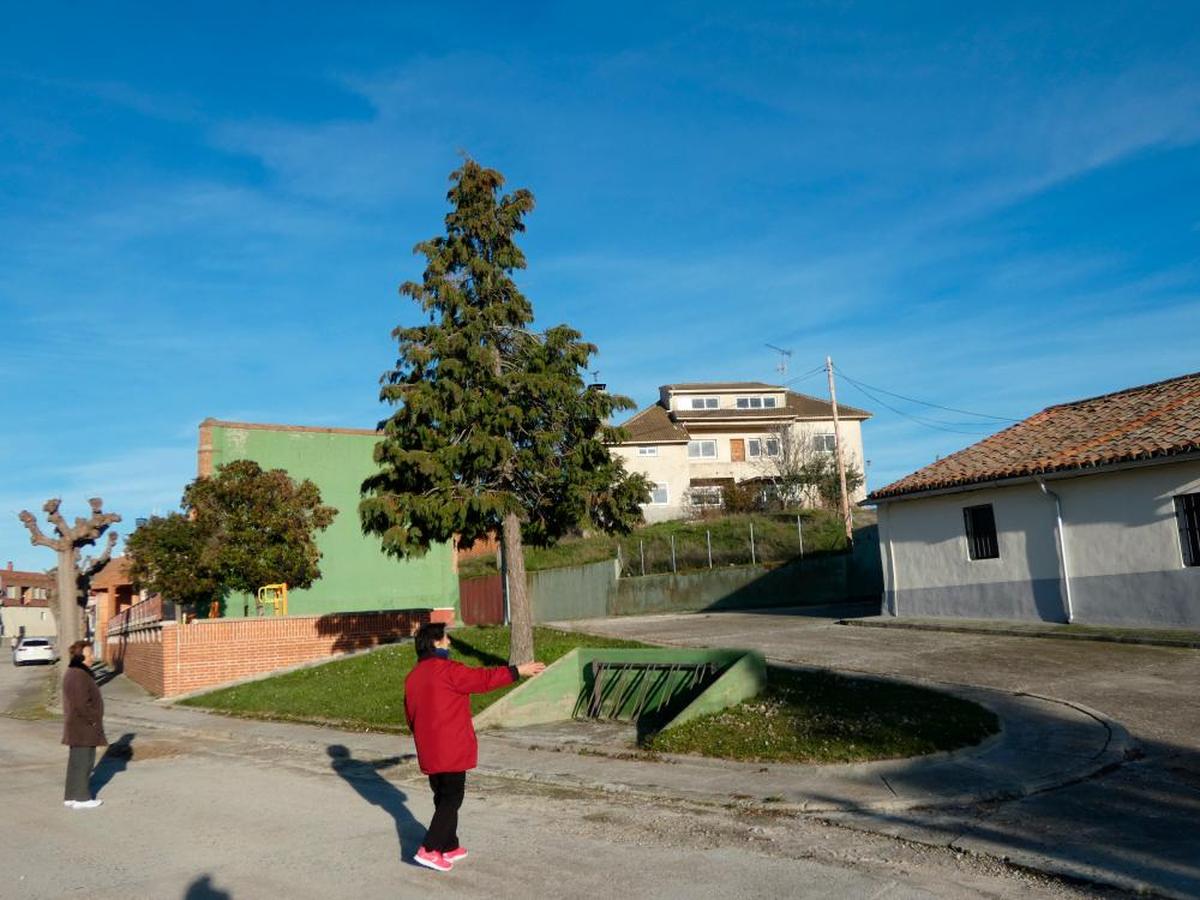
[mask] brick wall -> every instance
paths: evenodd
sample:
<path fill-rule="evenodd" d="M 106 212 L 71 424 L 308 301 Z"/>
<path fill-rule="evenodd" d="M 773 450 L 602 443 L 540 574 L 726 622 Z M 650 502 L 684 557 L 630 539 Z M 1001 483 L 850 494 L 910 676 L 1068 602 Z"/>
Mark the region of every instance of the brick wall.
<path fill-rule="evenodd" d="M 453 609 L 436 609 L 332 614 L 320 616 L 201 620 L 185 625 L 168 622 L 108 635 L 108 645 L 114 659 L 120 661 L 126 675 L 157 696 L 173 696 L 235 681 L 303 663 L 405 639 L 426 620 L 453 622 Z"/>
<path fill-rule="evenodd" d="M 156 624 L 107 635 L 105 661 L 153 694 L 161 697 L 164 693 L 164 665 L 165 645 L 174 653 L 174 622 Z"/>

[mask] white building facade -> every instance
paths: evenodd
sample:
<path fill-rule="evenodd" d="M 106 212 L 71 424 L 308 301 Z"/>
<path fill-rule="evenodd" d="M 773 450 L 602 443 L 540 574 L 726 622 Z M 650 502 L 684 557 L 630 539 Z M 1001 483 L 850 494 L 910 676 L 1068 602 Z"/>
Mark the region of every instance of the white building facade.
<path fill-rule="evenodd" d="M 832 409 L 828 402 L 775 385 L 755 382 L 712 382 L 661 386 L 659 403 L 642 410 L 622 425 L 628 437 L 612 451 L 624 460 L 627 470 L 644 473 L 654 486 L 652 502 L 643 508 L 648 522 L 688 517 L 703 509 L 719 506 L 722 486 L 750 481 L 769 482 L 779 469 L 781 457 L 791 454 L 832 454 L 836 446 Z M 837 433 L 846 465 L 865 473 L 861 423 L 871 414 L 855 407 L 840 406 Z M 855 503 L 867 495 L 862 485 L 850 494 Z"/>
<path fill-rule="evenodd" d="M 867 501 L 877 504 L 887 612 L 900 616 L 950 616 L 980 619 L 1014 619 L 1103 624 L 1200 627 L 1200 375 L 1175 380 L 1050 409 L 875 493 Z"/>

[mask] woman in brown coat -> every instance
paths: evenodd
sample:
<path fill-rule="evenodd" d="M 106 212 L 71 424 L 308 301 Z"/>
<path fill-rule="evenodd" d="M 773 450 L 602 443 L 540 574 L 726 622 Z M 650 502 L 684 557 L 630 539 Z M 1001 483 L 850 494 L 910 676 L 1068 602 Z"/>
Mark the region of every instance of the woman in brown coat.
<path fill-rule="evenodd" d="M 64 677 L 62 690 L 64 717 L 63 744 L 69 747 L 64 803 L 67 808 L 84 809 L 99 807 L 103 801 L 92 797 L 89 785 L 91 772 L 95 764 L 96 748 L 108 744 L 103 729 L 103 700 L 90 668 L 92 663 L 92 649 L 89 642 L 80 640 L 72 644 L 69 649 L 70 662 Z"/>

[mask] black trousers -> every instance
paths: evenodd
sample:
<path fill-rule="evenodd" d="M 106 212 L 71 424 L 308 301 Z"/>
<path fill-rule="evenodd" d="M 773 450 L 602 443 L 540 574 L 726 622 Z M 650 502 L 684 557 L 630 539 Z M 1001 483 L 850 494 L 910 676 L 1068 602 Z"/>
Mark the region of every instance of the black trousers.
<path fill-rule="evenodd" d="M 424 841 L 426 850 L 444 852 L 460 847 L 457 833 L 458 813 L 463 801 L 465 789 L 465 772 L 452 772 L 429 775 L 429 782 L 433 792 L 435 810 Z"/>
<path fill-rule="evenodd" d="M 86 747 L 70 746 L 65 784 L 64 800 L 73 801 L 87 801 L 92 799 L 89 784 L 91 773 L 95 763 L 96 747 Z"/>

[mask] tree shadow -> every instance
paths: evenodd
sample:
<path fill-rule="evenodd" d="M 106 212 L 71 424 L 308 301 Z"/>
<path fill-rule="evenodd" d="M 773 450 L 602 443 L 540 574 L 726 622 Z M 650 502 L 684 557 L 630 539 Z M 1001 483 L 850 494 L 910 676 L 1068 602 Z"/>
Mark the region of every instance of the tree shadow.
<path fill-rule="evenodd" d="M 212 882 L 212 875 L 204 874 L 193 880 L 188 886 L 183 896 L 183 900 L 232 900 L 232 894 L 214 886 Z"/>
<path fill-rule="evenodd" d="M 353 759 L 348 748 L 340 744 L 327 746 L 327 752 L 331 759 L 331 768 L 366 801 L 381 808 L 393 818 L 402 858 L 409 863 L 419 848 L 426 832 L 426 827 L 413 816 L 406 806 L 407 795 L 379 774 L 379 770 L 391 767 L 414 758 L 411 754 L 372 761 Z"/>
<path fill-rule="evenodd" d="M 407 609 L 356 613 L 336 613 L 319 616 L 316 625 L 318 635 L 334 637 L 332 649 L 335 654 L 367 649 L 389 644 L 398 643 L 411 638 L 422 622 L 428 621 L 431 609 Z"/>
<path fill-rule="evenodd" d="M 117 774 L 124 772 L 133 756 L 133 750 L 132 743 L 136 735 L 135 733 L 125 733 L 116 741 L 110 744 L 93 771 L 90 780 L 90 786 L 93 796 L 98 796 L 101 791 Z"/>
<path fill-rule="evenodd" d="M 451 646 L 460 658 L 478 660 L 480 664 L 486 667 L 508 666 L 508 660 L 487 651 L 458 641 L 451 632 L 450 637 Z"/>
<path fill-rule="evenodd" d="M 967 807 L 889 811 L 854 807 L 831 796 L 815 795 L 809 799 L 839 803 L 845 812 L 828 815 L 833 821 L 881 833 L 915 837 L 918 841 L 1012 859 L 1013 862 L 1157 896 L 1200 896 L 1200 832 L 1193 826 L 1200 817 L 1200 750 L 1151 740 L 1143 745 L 1145 757 L 1079 781 L 1009 801 L 983 803 Z"/>

